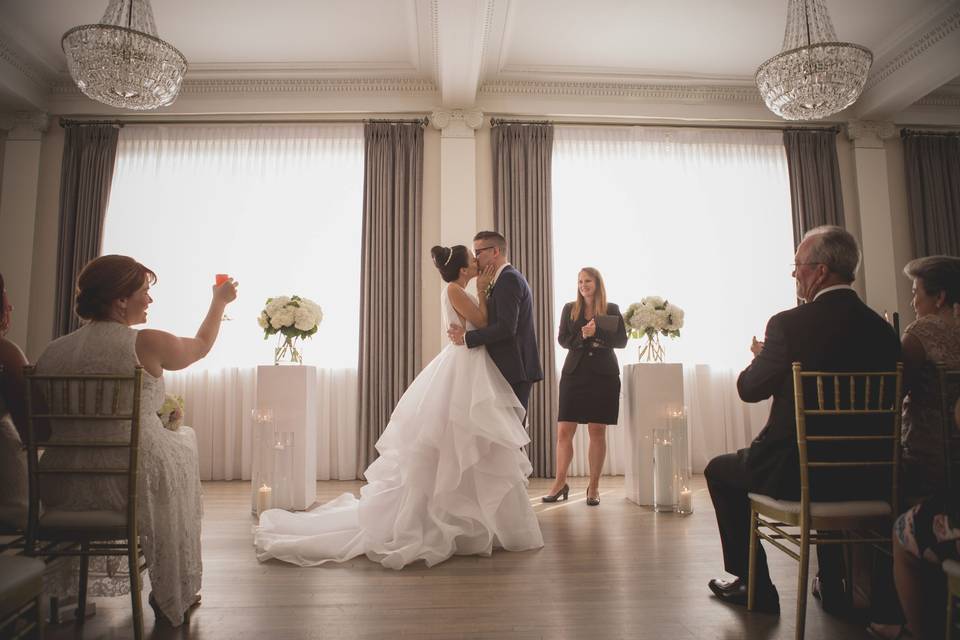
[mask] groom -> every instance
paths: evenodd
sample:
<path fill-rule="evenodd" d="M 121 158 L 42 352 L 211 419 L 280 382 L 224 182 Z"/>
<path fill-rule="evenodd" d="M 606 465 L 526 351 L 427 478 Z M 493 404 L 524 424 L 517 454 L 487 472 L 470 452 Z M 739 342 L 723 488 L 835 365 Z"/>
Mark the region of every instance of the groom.
<path fill-rule="evenodd" d="M 490 356 L 514 391 L 526 411 L 532 384 L 543 379 L 533 319 L 532 293 L 525 277 L 507 262 L 507 247 L 505 239 L 501 234 L 491 231 L 480 231 L 474 238 L 474 251 L 480 272 L 492 265 L 496 270 L 486 299 L 488 326 L 464 333 L 464 329 L 458 325 L 452 325 L 447 329 L 450 340 L 456 344 L 465 344 L 470 348 L 485 345 Z"/>

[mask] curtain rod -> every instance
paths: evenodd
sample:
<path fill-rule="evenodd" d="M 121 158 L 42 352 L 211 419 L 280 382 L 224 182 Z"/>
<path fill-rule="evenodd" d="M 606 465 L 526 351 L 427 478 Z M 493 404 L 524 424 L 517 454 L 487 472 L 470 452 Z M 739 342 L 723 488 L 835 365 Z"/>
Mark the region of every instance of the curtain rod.
<path fill-rule="evenodd" d="M 960 131 L 956 130 L 930 129 L 923 129 L 909 128 L 903 127 L 900 132 L 900 137 L 902 138 L 913 135 L 939 136 L 944 137 L 953 137 L 960 136 Z"/>
<path fill-rule="evenodd" d="M 782 131 L 794 130 L 813 131 L 823 131 L 837 133 L 841 130 L 839 125 L 826 126 L 822 125 L 778 125 L 774 123 L 767 125 L 743 125 L 731 123 L 704 124 L 700 123 L 658 123 L 636 122 L 608 122 L 545 120 L 540 121 L 528 120 L 513 120 L 501 118 L 490 118 L 491 126 L 510 125 L 536 125 L 549 124 L 561 126 L 595 126 L 652 127 L 665 127 L 707 129 L 724 129 Z"/>
<path fill-rule="evenodd" d="M 425 127 L 429 120 L 425 117 L 414 119 L 318 119 L 299 118 L 283 119 L 274 118 L 266 119 L 241 119 L 237 118 L 221 119 L 183 118 L 164 119 L 142 118 L 125 118 L 113 120 L 104 120 L 60 117 L 60 127 L 94 125 L 111 125 L 121 127 L 128 125 L 147 125 L 204 124 L 209 125 L 232 124 L 366 124 L 370 123 L 387 124 L 418 124 Z"/>

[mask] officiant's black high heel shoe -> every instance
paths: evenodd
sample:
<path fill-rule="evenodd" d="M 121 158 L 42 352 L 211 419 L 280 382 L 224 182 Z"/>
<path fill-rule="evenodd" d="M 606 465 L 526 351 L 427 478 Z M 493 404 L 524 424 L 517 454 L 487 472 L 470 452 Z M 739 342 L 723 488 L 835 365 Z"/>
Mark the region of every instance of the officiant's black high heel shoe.
<path fill-rule="evenodd" d="M 569 488 L 568 484 L 564 484 L 564 485 L 556 494 L 543 496 L 541 501 L 544 503 L 551 503 L 556 502 L 561 499 L 568 500 Z"/>

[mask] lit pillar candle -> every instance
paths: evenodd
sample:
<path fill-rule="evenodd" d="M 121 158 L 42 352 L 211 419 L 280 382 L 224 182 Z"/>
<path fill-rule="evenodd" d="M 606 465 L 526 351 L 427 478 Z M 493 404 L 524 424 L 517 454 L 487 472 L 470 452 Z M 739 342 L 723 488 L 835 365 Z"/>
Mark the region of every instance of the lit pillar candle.
<path fill-rule="evenodd" d="M 683 488 L 680 493 L 678 503 L 678 511 L 681 513 L 692 513 L 692 493 L 688 488 Z"/>
<path fill-rule="evenodd" d="M 270 508 L 272 499 L 272 488 L 263 484 L 258 491 L 257 504 L 257 511 L 258 515 Z"/>

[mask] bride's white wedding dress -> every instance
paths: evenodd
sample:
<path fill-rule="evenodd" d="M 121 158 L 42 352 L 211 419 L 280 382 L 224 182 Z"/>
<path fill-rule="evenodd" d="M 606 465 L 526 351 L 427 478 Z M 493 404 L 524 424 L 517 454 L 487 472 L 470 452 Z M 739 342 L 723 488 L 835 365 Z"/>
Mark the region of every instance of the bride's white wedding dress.
<path fill-rule="evenodd" d="M 380 457 L 364 471 L 368 484 L 362 487 L 359 501 L 349 492 L 311 511 L 292 513 L 282 510 L 265 511 L 253 533 L 257 556 L 262 561 L 273 558 L 303 566 L 345 561 L 362 554 L 395 570 L 422 559 L 430 567 L 455 555 L 489 555 L 495 547 L 516 551 L 543 547 L 543 539 L 526 490 L 532 466 L 521 448 L 530 441 L 521 422 L 523 408 L 485 350 L 450 344 L 415 378 L 396 406 L 389 423 L 376 445 Z M 445 326 L 461 323 L 444 290 L 440 299 Z"/>

